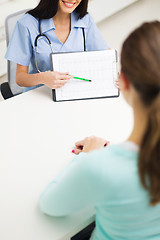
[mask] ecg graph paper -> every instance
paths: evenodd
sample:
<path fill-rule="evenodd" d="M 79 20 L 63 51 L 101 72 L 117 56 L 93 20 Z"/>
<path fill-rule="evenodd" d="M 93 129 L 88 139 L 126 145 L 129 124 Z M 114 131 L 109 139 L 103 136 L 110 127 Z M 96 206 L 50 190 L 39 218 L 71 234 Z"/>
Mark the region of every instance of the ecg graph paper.
<path fill-rule="evenodd" d="M 106 50 L 104 51 L 92 51 L 86 52 L 68 53 L 52 54 L 52 62 L 54 71 L 64 72 L 62 73 L 68 72 L 73 76 L 92 80 L 92 82 L 85 81 L 76 79 L 71 79 L 67 84 L 60 88 L 56 90 L 56 101 L 70 100 L 92 98 L 118 96 L 118 90 L 114 83 L 118 76 L 117 71 L 117 61 L 116 50 Z"/>

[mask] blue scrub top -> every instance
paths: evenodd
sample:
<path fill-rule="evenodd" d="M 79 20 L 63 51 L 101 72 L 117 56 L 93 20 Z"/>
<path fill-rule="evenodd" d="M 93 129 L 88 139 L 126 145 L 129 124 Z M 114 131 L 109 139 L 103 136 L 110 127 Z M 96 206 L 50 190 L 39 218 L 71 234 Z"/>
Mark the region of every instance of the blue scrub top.
<path fill-rule="evenodd" d="M 83 27 L 85 32 L 86 46 L 87 51 L 101 50 L 105 50 L 109 48 L 106 43 L 102 37 L 96 25 L 93 20 L 89 14 L 85 15 L 82 19 L 78 19 L 76 11 L 71 14 L 71 31 L 68 38 L 64 44 L 59 40 L 54 32 L 55 30 L 55 26 L 52 18 L 48 19 L 42 19 L 41 22 L 42 33 L 46 34 L 49 38 L 51 42 L 55 53 L 60 52 L 69 52 L 84 51 L 84 40 L 82 30 Z M 29 14 L 25 14 L 16 24 L 13 34 L 6 53 L 5 58 L 11 61 L 24 66 L 29 66 L 29 73 L 32 74 L 37 73 L 35 62 L 35 54 L 34 45 L 35 39 L 39 33 L 38 20 Z M 51 49 L 46 38 L 44 37 L 39 37 L 37 45 L 37 60 L 39 69 L 43 72 L 51 69 L 50 64 L 50 57 Z M 25 88 L 25 91 L 27 91 L 37 87 L 33 87 Z"/>

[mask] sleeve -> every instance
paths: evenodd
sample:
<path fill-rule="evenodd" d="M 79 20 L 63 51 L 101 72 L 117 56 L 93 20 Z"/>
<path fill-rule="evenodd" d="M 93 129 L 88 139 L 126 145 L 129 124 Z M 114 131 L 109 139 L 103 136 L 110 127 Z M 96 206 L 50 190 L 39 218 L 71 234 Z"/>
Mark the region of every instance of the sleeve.
<path fill-rule="evenodd" d="M 32 48 L 30 34 L 27 27 L 21 23 L 19 20 L 16 24 L 12 37 L 10 42 L 6 53 L 5 58 L 11 61 L 24 66 L 29 66 L 30 61 L 32 54 Z"/>
<path fill-rule="evenodd" d="M 88 51 L 102 50 L 106 50 L 108 49 L 108 45 L 107 44 L 103 38 L 98 28 L 90 16 L 90 20 L 91 22 L 86 35 L 86 46 Z"/>
<path fill-rule="evenodd" d="M 89 206 L 94 206 L 94 202 L 96 198 L 97 194 L 96 189 L 96 179 L 94 179 L 87 169 L 89 169 L 86 164 L 88 160 L 92 162 L 92 157 L 85 153 L 81 153 L 81 154 L 75 157 L 74 159 L 54 181 L 49 184 L 42 194 L 40 198 L 40 205 L 41 211 L 49 215 L 54 216 L 63 216 L 68 215 L 74 212 Z"/>

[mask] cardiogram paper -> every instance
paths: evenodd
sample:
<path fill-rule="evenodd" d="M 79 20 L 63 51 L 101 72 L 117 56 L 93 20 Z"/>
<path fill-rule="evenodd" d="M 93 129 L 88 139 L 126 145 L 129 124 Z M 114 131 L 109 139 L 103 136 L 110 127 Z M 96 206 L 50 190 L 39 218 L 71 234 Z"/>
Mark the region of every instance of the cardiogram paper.
<path fill-rule="evenodd" d="M 116 50 L 106 50 L 104 51 L 91 51 L 85 52 L 67 53 L 51 54 L 52 62 L 54 71 L 63 72 L 63 73 L 68 72 L 72 75 L 78 77 L 92 80 L 92 82 L 87 82 L 82 80 L 74 79 L 69 80 L 67 84 L 60 88 L 55 90 L 56 97 L 56 101 L 71 100 L 79 99 L 96 98 L 107 97 L 118 96 L 118 90 L 115 85 L 115 81 L 118 77 L 117 68 L 117 59 Z"/>

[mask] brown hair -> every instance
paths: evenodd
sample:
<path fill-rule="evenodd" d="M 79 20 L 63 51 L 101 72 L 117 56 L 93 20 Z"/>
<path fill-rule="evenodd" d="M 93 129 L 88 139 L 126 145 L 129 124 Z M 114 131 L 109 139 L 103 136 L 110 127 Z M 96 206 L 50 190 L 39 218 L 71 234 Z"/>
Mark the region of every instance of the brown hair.
<path fill-rule="evenodd" d="M 149 109 L 148 119 L 148 123 L 140 148 L 139 156 L 138 165 L 140 180 L 144 188 L 147 189 L 150 195 L 150 201 L 151 205 L 156 205 L 154 204 L 160 203 L 160 21 L 153 21 L 155 22 L 145 23 L 138 28 L 133 32 L 130 35 L 125 41 L 122 47 L 121 58 L 121 70 L 137 91 L 144 106 Z"/>

